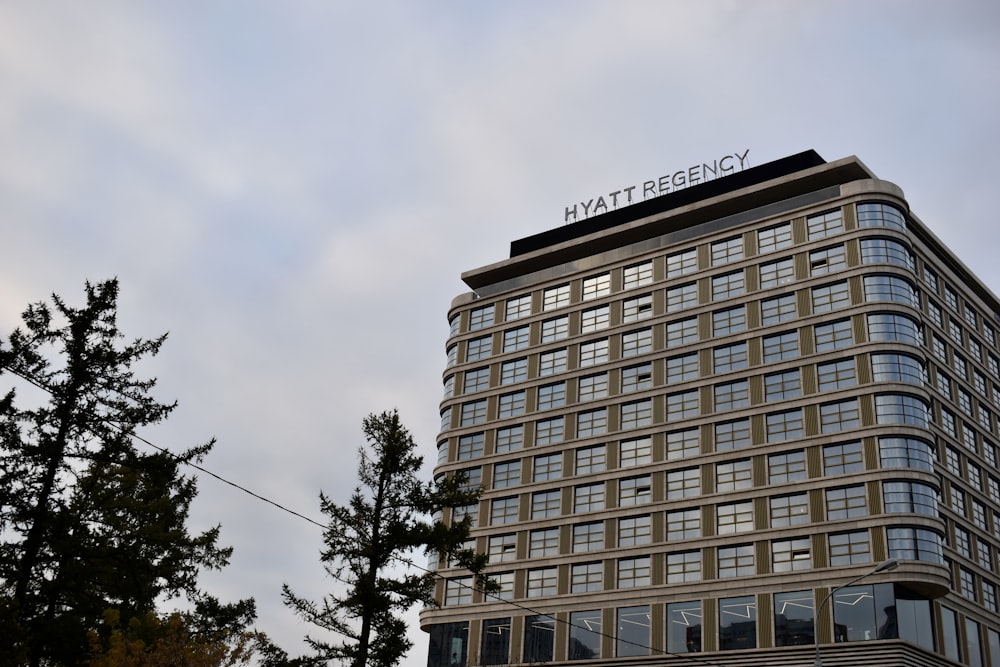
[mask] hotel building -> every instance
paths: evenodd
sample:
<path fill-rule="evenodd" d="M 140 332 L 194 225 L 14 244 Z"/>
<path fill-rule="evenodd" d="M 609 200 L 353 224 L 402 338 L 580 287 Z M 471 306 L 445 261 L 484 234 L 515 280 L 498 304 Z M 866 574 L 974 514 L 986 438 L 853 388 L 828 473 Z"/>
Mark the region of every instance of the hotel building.
<path fill-rule="evenodd" d="M 1000 301 L 911 212 L 900 187 L 879 179 L 854 156 L 828 163 L 810 150 L 512 242 L 510 258 L 463 274 L 470 291 L 452 301 L 436 476 L 462 471 L 485 489 L 481 501 L 445 519 L 471 518 L 475 548 L 490 555 L 489 573 L 501 586 L 495 597 L 473 590 L 469 573 L 443 560 L 436 563 L 439 607 L 424 609 L 420 624 L 430 635 L 429 667 L 542 663 L 554 665 L 808 665 L 818 653 L 825 665 L 1000 665 L 1000 620 L 997 600 L 1000 523 L 1000 431 Z"/>

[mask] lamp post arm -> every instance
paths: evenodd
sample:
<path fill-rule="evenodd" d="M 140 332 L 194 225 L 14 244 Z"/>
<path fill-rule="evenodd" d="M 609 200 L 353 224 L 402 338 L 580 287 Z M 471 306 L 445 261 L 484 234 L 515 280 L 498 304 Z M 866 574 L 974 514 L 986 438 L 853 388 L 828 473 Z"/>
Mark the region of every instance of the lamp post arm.
<path fill-rule="evenodd" d="M 898 567 L 898 562 L 894 560 L 890 560 L 880 564 L 872 570 L 861 575 L 853 579 L 846 583 L 831 589 L 818 606 L 816 610 L 816 621 L 814 625 L 815 644 L 814 667 L 822 667 L 822 663 L 820 653 L 820 643 L 818 623 L 820 614 L 823 608 L 836 592 L 852 585 L 874 574 L 893 570 Z"/>

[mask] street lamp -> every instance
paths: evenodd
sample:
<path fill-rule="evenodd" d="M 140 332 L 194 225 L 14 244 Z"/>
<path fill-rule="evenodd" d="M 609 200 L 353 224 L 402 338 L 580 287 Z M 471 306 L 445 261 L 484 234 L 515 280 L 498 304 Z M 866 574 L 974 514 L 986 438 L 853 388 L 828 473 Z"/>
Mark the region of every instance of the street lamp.
<path fill-rule="evenodd" d="M 824 606 L 837 591 L 852 585 L 872 575 L 884 572 L 895 570 L 899 566 L 899 562 L 894 559 L 890 559 L 879 564 L 872 570 L 857 577 L 846 583 L 834 588 L 826 595 L 817 608 L 815 617 L 816 621 L 814 626 L 815 642 L 815 648 L 814 667 L 822 667 L 822 663 L 820 653 L 820 642 L 818 622 L 821 612 Z"/>

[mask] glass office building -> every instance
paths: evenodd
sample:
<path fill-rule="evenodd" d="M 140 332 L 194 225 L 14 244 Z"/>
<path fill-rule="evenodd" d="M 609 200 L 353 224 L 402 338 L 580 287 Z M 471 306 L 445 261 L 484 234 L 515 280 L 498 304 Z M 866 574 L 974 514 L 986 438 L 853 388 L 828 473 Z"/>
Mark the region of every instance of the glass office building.
<path fill-rule="evenodd" d="M 1000 666 L 1000 620 L 997 609 L 1000 486 L 998 418 L 1000 411 L 1000 302 L 911 212 L 900 187 L 879 179 L 855 157 L 828 162 L 808 151 L 512 242 L 509 259 L 462 274 L 470 290 L 452 303 L 436 475 L 464 472 L 485 490 L 480 502 L 444 518 L 471 516 L 475 548 L 490 555 L 489 573 L 501 586 L 494 597 L 473 590 L 470 574 L 442 559 L 435 563 L 440 606 L 423 610 L 420 623 L 430 635 L 429 667 L 519 664 L 809 665 L 817 643 L 825 663 Z M 872 572 L 889 560 L 899 566 Z"/>

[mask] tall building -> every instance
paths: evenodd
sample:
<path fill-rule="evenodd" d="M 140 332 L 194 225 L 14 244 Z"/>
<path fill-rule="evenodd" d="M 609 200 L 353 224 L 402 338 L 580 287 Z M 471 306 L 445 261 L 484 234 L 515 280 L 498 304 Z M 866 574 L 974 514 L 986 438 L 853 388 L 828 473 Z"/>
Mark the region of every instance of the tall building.
<path fill-rule="evenodd" d="M 429 667 L 514 664 L 811 665 L 816 644 L 825 665 L 1000 665 L 1000 618 L 997 614 L 1000 475 L 997 465 L 1000 405 L 1000 301 L 911 212 L 900 187 L 879 179 L 854 156 L 828 163 L 810 151 L 651 198 L 513 242 L 509 259 L 462 274 L 471 291 L 452 302 L 436 475 L 462 471 L 485 489 L 481 501 L 454 514 L 471 516 L 475 546 L 490 556 L 489 572 L 502 586 L 496 598 L 474 591 L 468 572 L 438 561 L 440 607 L 423 610 L 420 623 L 430 634 Z"/>

